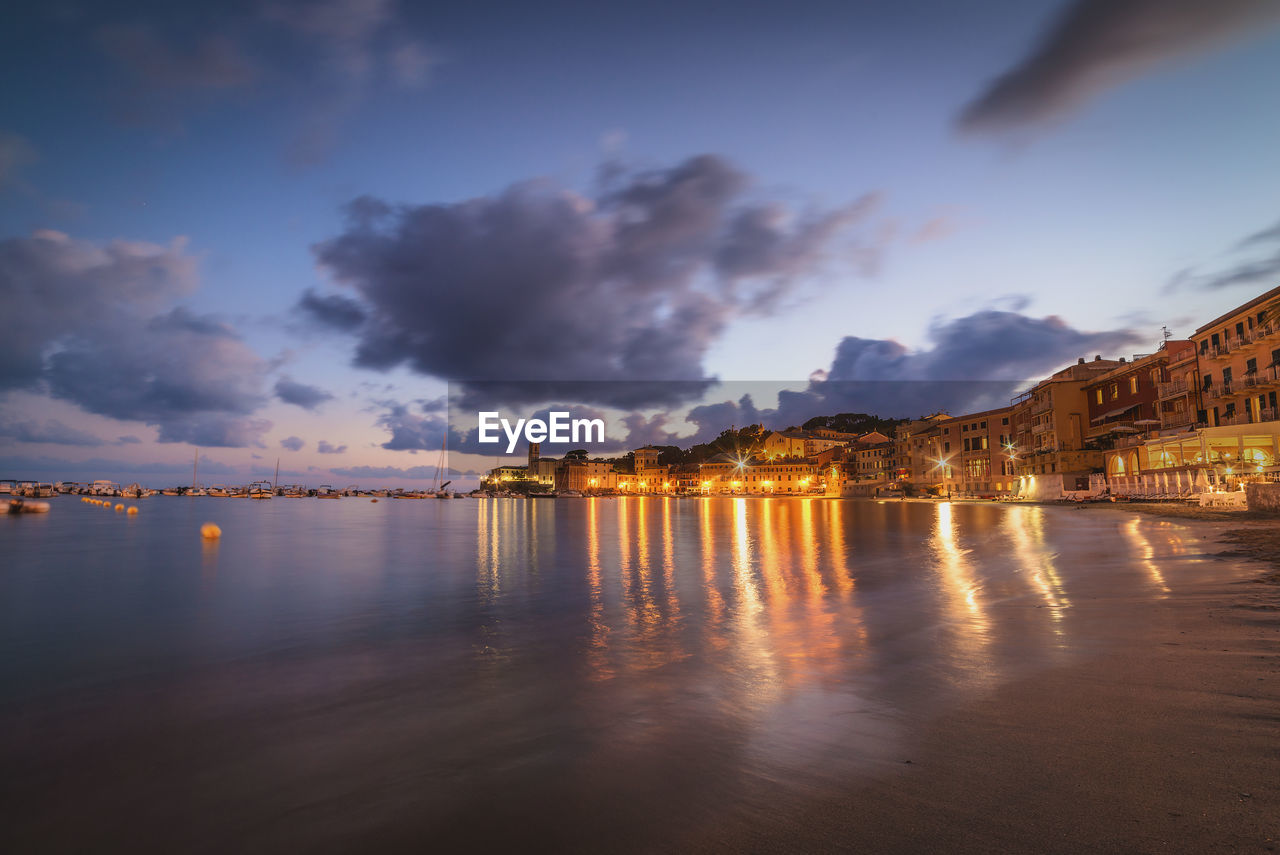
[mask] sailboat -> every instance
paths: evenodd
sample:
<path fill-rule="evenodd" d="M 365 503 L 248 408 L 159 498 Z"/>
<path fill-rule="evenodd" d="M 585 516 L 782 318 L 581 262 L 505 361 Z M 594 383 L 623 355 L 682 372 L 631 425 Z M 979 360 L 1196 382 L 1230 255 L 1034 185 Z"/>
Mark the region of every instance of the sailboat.
<path fill-rule="evenodd" d="M 446 470 L 447 462 L 447 432 L 446 432 L 436 467 L 435 485 L 433 488 L 436 498 L 447 499 L 451 498 L 451 494 L 446 490 L 451 481 L 441 481 Z"/>
<path fill-rule="evenodd" d="M 207 492 L 203 487 L 199 486 L 197 477 L 198 471 L 198 447 L 195 452 L 195 458 L 193 462 L 193 479 L 191 488 L 187 491 L 186 495 L 191 496 L 208 496 Z"/>

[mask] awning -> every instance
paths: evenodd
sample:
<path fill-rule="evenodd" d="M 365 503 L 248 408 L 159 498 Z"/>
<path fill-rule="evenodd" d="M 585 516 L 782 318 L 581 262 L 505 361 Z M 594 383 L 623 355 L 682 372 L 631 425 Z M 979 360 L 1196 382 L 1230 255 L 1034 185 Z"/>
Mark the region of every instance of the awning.
<path fill-rule="evenodd" d="M 1126 407 L 1110 411 L 1092 419 L 1093 422 L 1103 421 L 1125 413 L 1140 405 L 1136 403 Z"/>

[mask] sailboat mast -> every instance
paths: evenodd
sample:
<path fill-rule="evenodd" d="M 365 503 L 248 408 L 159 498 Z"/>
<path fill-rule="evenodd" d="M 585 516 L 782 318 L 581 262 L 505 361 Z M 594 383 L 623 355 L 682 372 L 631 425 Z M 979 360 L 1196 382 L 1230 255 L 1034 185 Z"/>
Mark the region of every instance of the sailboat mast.
<path fill-rule="evenodd" d="M 193 475 L 192 488 L 193 490 L 197 487 L 198 459 L 198 447 L 195 452 L 193 463 Z"/>
<path fill-rule="evenodd" d="M 279 461 L 278 457 L 275 469 L 275 474 L 273 482 L 273 491 L 278 488 Z"/>

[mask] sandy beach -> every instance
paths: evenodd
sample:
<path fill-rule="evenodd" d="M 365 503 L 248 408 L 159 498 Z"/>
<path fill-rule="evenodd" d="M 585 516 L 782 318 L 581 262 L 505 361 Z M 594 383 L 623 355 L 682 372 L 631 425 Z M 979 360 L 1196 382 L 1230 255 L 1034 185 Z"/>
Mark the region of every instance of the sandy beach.
<path fill-rule="evenodd" d="M 1223 560 L 1256 559 L 1257 579 L 1202 587 L 1158 601 L 1134 601 L 1118 630 L 1124 640 L 1090 661 L 1047 671 L 1003 686 L 977 702 L 922 724 L 923 737 L 909 753 L 886 766 L 876 782 L 849 792 L 823 794 L 789 812 L 787 821 L 755 822 L 750 804 L 732 822 L 734 830 L 702 837 L 695 846 L 705 851 L 815 851 L 1019 853 L 1161 853 L 1272 852 L 1280 845 L 1280 588 L 1277 584 L 1280 527 L 1273 518 L 1181 507 L 1136 504 L 1082 509 L 1083 513 L 1113 514 L 1146 513 L 1177 518 Z"/>

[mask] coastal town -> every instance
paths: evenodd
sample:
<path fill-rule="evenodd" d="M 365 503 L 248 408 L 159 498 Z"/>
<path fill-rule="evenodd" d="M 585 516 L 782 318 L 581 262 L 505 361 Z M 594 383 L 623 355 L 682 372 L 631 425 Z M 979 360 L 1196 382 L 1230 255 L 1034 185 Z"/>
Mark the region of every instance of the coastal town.
<path fill-rule="evenodd" d="M 957 415 L 940 412 L 908 421 L 865 419 L 880 423 L 880 429 L 855 432 L 814 425 L 783 430 L 726 430 L 710 452 L 692 461 L 670 460 L 679 449 L 644 447 L 622 458 L 589 459 L 583 450 L 558 459 L 541 458 L 538 445 L 530 445 L 527 466 L 499 466 L 488 472 L 481 489 L 524 493 L 814 495 L 857 497 L 935 496 L 1050 501 L 1108 498 L 1181 499 L 1204 497 L 1203 502 L 1243 508 L 1247 483 L 1280 481 L 1280 290 L 1278 286 L 1201 325 L 1188 340 L 1166 338 L 1155 352 L 1111 359 L 1087 355 L 1034 384 L 1004 407 Z"/>
<path fill-rule="evenodd" d="M 526 464 L 494 466 L 470 493 L 450 491 L 442 452 L 435 483 L 427 490 L 289 485 L 264 480 L 243 487 L 190 485 L 156 490 L 133 484 L 0 480 L 0 493 L 15 499 L 70 494 L 143 498 L 154 494 L 244 498 L 319 498 L 364 497 L 408 499 L 514 496 L 535 498 L 626 495 L 777 495 L 865 498 L 934 497 L 1000 500 L 1085 501 L 1104 499 L 1189 500 L 1220 507 L 1246 507 L 1248 483 L 1280 483 L 1280 290 L 1278 286 L 1201 325 L 1187 340 L 1167 337 L 1154 352 L 1108 359 L 1099 354 L 1085 356 L 1033 384 L 1002 407 L 955 415 L 939 412 L 913 419 L 894 419 L 859 413 L 819 416 L 789 429 L 771 430 L 758 425 L 726 428 L 714 442 L 690 448 L 645 446 L 620 457 L 590 457 L 586 450 L 572 450 L 561 458 L 543 457 L 539 443 L 529 443 Z"/>

